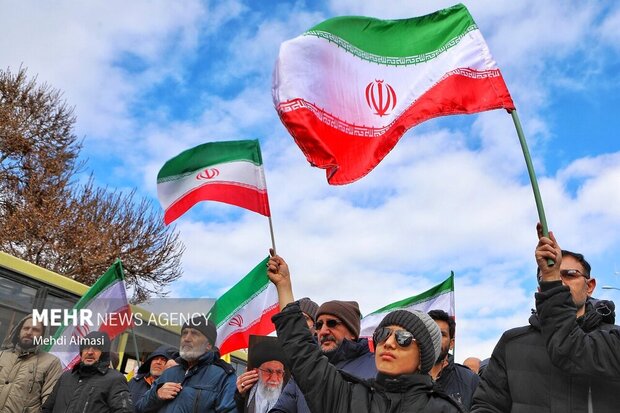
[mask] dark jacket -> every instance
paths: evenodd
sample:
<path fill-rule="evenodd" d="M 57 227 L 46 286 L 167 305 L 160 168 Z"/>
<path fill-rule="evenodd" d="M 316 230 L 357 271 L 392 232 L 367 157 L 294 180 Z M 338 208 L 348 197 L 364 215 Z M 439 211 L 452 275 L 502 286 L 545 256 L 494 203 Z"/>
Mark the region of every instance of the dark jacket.
<path fill-rule="evenodd" d="M 403 375 L 393 378 L 378 374 L 376 379 L 362 380 L 337 370 L 321 352 L 314 342 L 297 303 L 292 303 L 272 318 L 277 330 L 278 338 L 287 356 L 290 360 L 292 373 L 301 389 L 312 412 L 333 413 L 388 413 L 397 412 L 401 413 L 418 412 L 460 412 L 461 410 L 454 401 L 434 390 L 431 378 L 426 374 Z"/>
<path fill-rule="evenodd" d="M 199 358 L 197 364 L 188 369 L 188 363 L 180 357 L 176 360 L 179 364 L 167 369 L 158 379 L 150 389 L 136 404 L 136 411 L 140 413 L 155 412 L 191 412 L 210 413 L 237 412 L 234 399 L 236 377 L 232 366 L 219 358 L 219 351 L 208 351 Z M 157 389 L 166 382 L 173 382 L 180 383 L 183 387 L 180 393 L 172 400 L 162 400 L 157 397 Z"/>
<path fill-rule="evenodd" d="M 155 357 L 162 356 L 169 360 L 172 357 L 176 350 L 170 346 L 164 345 L 159 347 L 149 355 L 145 361 L 139 368 L 137 373 L 128 383 L 130 394 L 135 405 L 150 388 L 152 386 L 144 379 L 150 375 L 150 364 Z"/>
<path fill-rule="evenodd" d="M 42 407 L 42 413 L 109 413 L 113 412 L 124 413 L 133 413 L 133 405 L 129 393 L 126 378 L 119 372 L 109 368 L 109 358 L 102 358 L 98 364 L 91 366 L 86 366 L 81 363 L 77 364 L 71 371 L 64 372 L 58 381 L 52 393 Z"/>
<path fill-rule="evenodd" d="M 370 351 L 367 339 L 363 338 L 354 341 L 345 339 L 338 348 L 338 349 L 325 355 L 331 364 L 335 365 L 338 369 L 362 379 L 374 378 L 377 372 L 373 354 Z M 270 413 L 310 413 L 310 410 L 301 391 L 292 377 L 283 390 L 281 395 L 276 404 L 270 411 Z"/>
<path fill-rule="evenodd" d="M 478 375 L 465 366 L 454 363 L 450 356 L 447 366 L 444 367 L 439 377 L 436 381 L 437 385 L 448 395 L 460 403 L 466 411 L 470 410 L 473 399 L 473 395 L 481 378 Z"/>
<path fill-rule="evenodd" d="M 44 352 L 38 345 L 24 351 L 19 345 L 19 336 L 23 325 L 26 320 L 31 319 L 33 315 L 28 315 L 17 324 L 7 337 L 0 350 L 0 413 L 39 413 L 42 404 L 52 392 L 55 384 L 62 373 L 62 367 L 58 358 L 50 353 Z"/>
<path fill-rule="evenodd" d="M 620 377 L 620 328 L 598 329 L 587 333 L 580 328 L 575 315 L 577 310 L 572 300 L 569 288 L 559 282 L 541 283 L 541 292 L 536 294 L 536 303 L 541 325 L 542 334 L 546 343 L 548 353 L 554 366 L 571 373 L 616 378 Z M 614 313 L 614 304 L 604 301 L 596 301 L 592 304 L 596 311 L 591 314 L 595 317 L 606 318 L 611 324 L 615 320 L 608 320 Z"/>
<path fill-rule="evenodd" d="M 529 413 L 582 412 L 610 413 L 618 411 L 618 394 L 620 394 L 620 378 L 606 378 L 598 376 L 586 376 L 572 374 L 564 370 L 553 365 L 546 346 L 545 339 L 541 332 L 541 324 L 538 315 L 534 314 L 530 317 L 530 325 L 509 330 L 503 334 L 495 348 L 475 394 L 471 412 L 525 412 Z M 588 333 L 598 330 L 609 330 L 616 327 L 597 316 L 590 299 L 586 305 L 586 314 L 576 320 L 582 330 Z"/>

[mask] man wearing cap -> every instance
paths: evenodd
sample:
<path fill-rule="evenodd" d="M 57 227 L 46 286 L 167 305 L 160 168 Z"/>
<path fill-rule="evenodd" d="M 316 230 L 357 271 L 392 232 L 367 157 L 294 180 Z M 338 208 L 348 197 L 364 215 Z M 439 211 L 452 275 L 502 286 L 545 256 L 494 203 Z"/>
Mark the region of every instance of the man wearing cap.
<path fill-rule="evenodd" d="M 377 372 L 373 355 L 370 351 L 367 338 L 359 338 L 361 314 L 358 303 L 354 301 L 336 301 L 325 302 L 316 311 L 316 335 L 321 351 L 333 365 L 337 368 L 359 378 L 364 379 L 375 377 Z M 297 378 L 293 377 L 288 383 L 271 413 L 309 413 L 310 410 L 302 393 L 296 383 Z M 300 299 L 300 310 L 303 305 Z"/>
<path fill-rule="evenodd" d="M 80 362 L 69 371 L 65 371 L 58 381 L 51 395 L 42 406 L 42 413 L 84 412 L 89 413 L 133 413 L 133 406 L 125 377 L 118 371 L 110 368 L 110 348 L 111 342 L 106 332 L 94 331 L 80 339 Z"/>
<path fill-rule="evenodd" d="M 469 411 L 473 399 L 473 395 L 478 385 L 480 379 L 478 375 L 465 366 L 455 363 L 449 351 L 454 349 L 456 324 L 455 320 L 445 311 L 439 309 L 435 309 L 428 312 L 428 314 L 437 324 L 440 329 L 441 335 L 441 353 L 435 364 L 431 369 L 429 373 L 431 376 L 444 392 L 460 403 L 466 411 Z"/>
<path fill-rule="evenodd" d="M 586 412 L 609 413 L 618 411 L 618 395 L 620 391 L 620 378 L 591 374 L 579 369 L 562 355 L 571 343 L 551 342 L 548 335 L 551 330 L 560 328 L 546 312 L 551 310 L 539 301 L 555 293 L 562 293 L 573 309 L 572 316 L 582 333 L 591 334 L 596 331 L 610 331 L 619 327 L 614 324 L 613 302 L 591 299 L 597 281 L 591 277 L 591 267 L 582 254 L 560 249 L 552 233 L 547 237 L 542 235 L 542 228 L 538 225 L 539 242 L 535 251 L 538 273 L 539 291 L 536 295 L 539 313 L 533 313 L 529 320 L 529 325 L 509 330 L 502 335 L 493 352 L 474 397 L 472 412 Z M 609 350 L 608 357 L 617 357 L 617 350 Z M 586 354 L 582 353 L 578 357 L 583 361 L 587 360 Z M 548 260 L 552 260 L 554 265 L 549 265 Z"/>
<path fill-rule="evenodd" d="M 219 351 L 215 345 L 217 337 L 216 325 L 206 316 L 197 316 L 185 323 L 182 328 L 178 364 L 164 371 L 157 381 L 136 404 L 136 411 L 140 413 L 155 412 L 198 411 L 202 413 L 211 413 L 236 412 L 236 406 L 234 398 L 235 388 L 235 370 L 231 365 L 220 359 Z"/>
<path fill-rule="evenodd" d="M 283 353 L 276 337 L 262 336 L 251 336 L 248 361 L 248 370 L 237 378 L 237 391 L 235 395 L 238 411 L 248 413 L 266 413 L 273 407 L 281 393 L 286 374 Z M 253 345 L 253 338 L 261 339 Z"/>
<path fill-rule="evenodd" d="M 167 345 L 162 345 L 152 352 L 145 361 L 138 369 L 137 373 L 128 383 L 131 396 L 135 405 L 151 387 L 155 381 L 164 371 L 167 363 L 174 355 L 179 353 L 174 348 Z"/>
<path fill-rule="evenodd" d="M 463 412 L 461 407 L 451 398 L 434 390 L 432 380 L 428 373 L 440 354 L 441 344 L 441 335 L 437 324 L 425 313 L 400 310 L 389 313 L 380 323 L 373 336 L 376 347 L 375 362 L 378 373 L 374 379 L 363 380 L 341 371 L 331 364 L 316 346 L 305 325 L 298 303 L 293 301 L 292 288 L 288 266 L 280 256 L 272 256 L 268 263 L 268 276 L 277 289 L 281 312 L 272 317 L 278 336 L 279 341 L 290 364 L 291 371 L 304 395 L 312 412 L 346 413 L 405 413 L 422 412 L 445 413 Z"/>
<path fill-rule="evenodd" d="M 42 405 L 51 393 L 56 382 L 62 373 L 62 367 L 59 359 L 55 356 L 42 350 L 36 342 L 44 335 L 45 327 L 42 323 L 33 322 L 32 315 L 28 315 L 22 319 L 8 335 L 0 350 L 0 411 L 8 413 L 38 413 Z"/>

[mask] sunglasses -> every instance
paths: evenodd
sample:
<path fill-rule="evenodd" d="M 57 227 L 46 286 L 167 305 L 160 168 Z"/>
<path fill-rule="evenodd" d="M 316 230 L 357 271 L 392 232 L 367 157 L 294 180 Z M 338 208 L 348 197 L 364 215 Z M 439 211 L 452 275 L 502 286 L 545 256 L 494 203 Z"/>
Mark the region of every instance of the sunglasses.
<path fill-rule="evenodd" d="M 324 322 L 323 320 L 317 321 L 315 325 L 315 329 L 318 331 L 326 324 L 327 328 L 332 329 L 336 328 L 338 325 L 342 324 L 342 321 L 334 319 L 330 319 Z"/>
<path fill-rule="evenodd" d="M 264 373 L 268 376 L 276 375 L 278 377 L 282 377 L 284 374 L 284 370 L 277 369 L 279 370 L 267 369 L 259 368 L 260 371 Z"/>
<path fill-rule="evenodd" d="M 560 274 L 562 278 L 569 280 L 571 280 L 575 279 L 579 277 L 585 277 L 583 278 L 588 279 L 591 277 L 588 275 L 586 275 L 580 272 L 579 270 L 575 269 L 563 269 L 565 270 L 560 270 Z"/>
<path fill-rule="evenodd" d="M 383 343 L 388 340 L 391 335 L 394 333 L 397 344 L 402 347 L 407 347 L 416 340 L 411 333 L 405 330 L 397 330 L 395 331 L 385 327 L 383 327 L 375 331 L 373 335 L 373 341 L 376 346 Z"/>

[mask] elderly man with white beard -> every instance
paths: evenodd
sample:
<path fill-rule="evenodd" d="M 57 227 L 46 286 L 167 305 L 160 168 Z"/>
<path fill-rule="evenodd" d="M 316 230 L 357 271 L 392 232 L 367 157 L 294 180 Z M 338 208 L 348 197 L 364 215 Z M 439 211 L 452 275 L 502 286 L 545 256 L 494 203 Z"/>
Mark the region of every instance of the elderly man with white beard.
<path fill-rule="evenodd" d="M 251 336 L 248 361 L 248 371 L 240 375 L 237 381 L 237 391 L 235 395 L 238 411 L 246 413 L 267 413 L 276 403 L 282 391 L 286 373 L 283 354 L 276 337 L 260 336 Z M 252 345 L 253 339 L 261 340 Z"/>
<path fill-rule="evenodd" d="M 205 316 L 196 316 L 183 325 L 181 333 L 179 365 L 167 368 L 150 389 L 136 404 L 137 413 L 157 412 L 164 413 L 182 411 L 199 411 L 203 413 L 213 413 L 236 412 L 236 407 L 234 399 L 235 385 L 235 369 L 220 358 L 219 350 L 215 347 L 217 332 L 215 324 Z"/>

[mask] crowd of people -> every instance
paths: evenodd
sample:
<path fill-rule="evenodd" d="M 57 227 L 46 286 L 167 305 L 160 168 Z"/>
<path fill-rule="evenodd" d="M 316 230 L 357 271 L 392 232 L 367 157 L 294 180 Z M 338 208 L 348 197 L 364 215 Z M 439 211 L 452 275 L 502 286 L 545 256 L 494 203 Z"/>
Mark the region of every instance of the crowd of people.
<path fill-rule="evenodd" d="M 36 346 L 36 339 L 45 333 L 44 326 L 34 322 L 31 316 L 25 317 L 6 338 L 0 351 L 0 411 L 9 413 L 112 412 L 201 412 L 298 413 L 483 412 L 614 412 L 618 410 L 615 396 L 620 390 L 620 327 L 615 325 L 615 308 L 612 302 L 592 298 L 596 283 L 589 264 L 581 254 L 561 249 L 553 234 L 544 237 L 539 224 L 535 257 L 538 267 L 539 291 L 535 294 L 536 308 L 526 326 L 508 330 L 501 337 L 489 359 L 467 358 L 463 365 L 455 363 L 450 353 L 454 346 L 456 327 L 454 319 L 441 309 L 428 312 L 397 310 L 386 315 L 374 332 L 371 346 L 368 339 L 360 336 L 360 311 L 357 301 L 328 301 L 319 306 L 309 298 L 293 299 L 290 269 L 283 258 L 273 254 L 267 264 L 267 274 L 277 290 L 281 312 L 273 317 L 278 337 L 265 337 L 250 346 L 247 371 L 237 375 L 234 368 L 222 359 L 216 346 L 217 330 L 212 321 L 198 316 L 183 325 L 178 349 L 163 346 L 151 353 L 129 381 L 113 366 L 110 340 L 106 333 L 97 331 L 87 334 L 79 349 L 80 361 L 72 368 L 63 372 L 60 360 Z"/>

